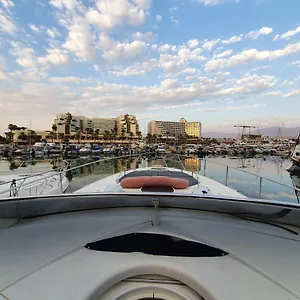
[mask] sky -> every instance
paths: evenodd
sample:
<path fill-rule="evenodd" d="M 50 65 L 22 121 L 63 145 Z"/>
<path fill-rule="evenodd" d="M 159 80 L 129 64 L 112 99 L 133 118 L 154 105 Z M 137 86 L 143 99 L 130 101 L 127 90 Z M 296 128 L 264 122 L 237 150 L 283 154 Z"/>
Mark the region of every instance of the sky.
<path fill-rule="evenodd" d="M 50 130 L 56 114 L 69 112 L 90 117 L 115 117 L 126 113 L 136 115 L 142 131 L 145 132 L 147 123 L 152 120 L 165 120 L 176 121 L 183 117 L 189 121 L 201 121 L 204 132 L 236 132 L 234 125 L 252 125 L 261 127 L 280 126 L 291 127 L 300 126 L 300 0 L 0 0 L 0 134 L 7 130 L 7 125 L 11 123 L 39 130 Z"/>

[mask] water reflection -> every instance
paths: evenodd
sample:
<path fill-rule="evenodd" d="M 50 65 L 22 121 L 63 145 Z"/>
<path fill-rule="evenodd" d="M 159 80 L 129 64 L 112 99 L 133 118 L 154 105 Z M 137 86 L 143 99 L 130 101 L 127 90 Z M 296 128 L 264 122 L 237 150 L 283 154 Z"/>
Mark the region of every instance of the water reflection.
<path fill-rule="evenodd" d="M 71 187 L 69 193 L 85 185 L 110 175 L 127 170 L 152 166 L 153 165 L 167 165 L 170 167 L 181 169 L 184 167 L 186 170 L 196 172 L 202 175 L 205 175 L 222 183 L 226 184 L 226 166 L 216 164 L 219 163 L 233 167 L 229 169 L 227 181 L 229 186 L 250 197 L 258 198 L 259 194 L 259 175 L 291 187 L 296 187 L 300 189 L 300 177 L 296 174 L 292 176 L 286 171 L 292 163 L 288 160 L 277 157 L 232 158 L 224 157 L 212 157 L 207 160 L 204 168 L 204 160 L 196 157 L 181 157 L 181 160 L 165 157 L 154 161 L 154 158 L 144 157 L 127 157 L 115 159 L 109 156 L 105 161 L 103 156 L 69 159 L 70 165 L 66 175 L 71 182 Z M 34 173 L 45 169 L 48 164 L 54 169 L 58 168 L 60 160 L 46 161 L 30 161 L 12 160 L 10 161 L 1 161 L 0 166 L 0 172 L 16 172 L 21 173 L 29 170 Z M 295 202 L 300 195 L 300 192 L 295 193 L 294 190 L 274 183 L 267 180 L 263 180 L 262 193 L 265 197 L 284 201 Z M 81 165 L 83 166 L 76 168 Z"/>

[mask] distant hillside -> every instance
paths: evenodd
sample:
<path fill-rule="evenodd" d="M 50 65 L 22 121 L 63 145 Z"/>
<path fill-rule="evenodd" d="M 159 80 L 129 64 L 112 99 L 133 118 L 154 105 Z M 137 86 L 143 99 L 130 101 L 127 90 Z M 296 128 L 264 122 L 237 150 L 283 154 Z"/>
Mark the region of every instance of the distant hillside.
<path fill-rule="evenodd" d="M 218 138 L 222 138 L 226 137 L 231 138 L 237 138 L 238 136 L 238 132 L 234 133 L 235 132 L 230 133 L 218 132 L 207 132 L 203 131 L 203 137 Z M 300 127 L 289 127 L 291 128 L 286 127 L 281 129 L 281 133 L 283 137 L 296 138 L 297 138 L 300 132 Z M 278 136 L 278 127 L 271 127 L 267 128 L 262 128 L 259 130 L 261 134 L 262 134 L 269 137 L 273 137 L 274 138 Z M 251 132 L 255 133 L 257 132 L 255 129 Z"/>

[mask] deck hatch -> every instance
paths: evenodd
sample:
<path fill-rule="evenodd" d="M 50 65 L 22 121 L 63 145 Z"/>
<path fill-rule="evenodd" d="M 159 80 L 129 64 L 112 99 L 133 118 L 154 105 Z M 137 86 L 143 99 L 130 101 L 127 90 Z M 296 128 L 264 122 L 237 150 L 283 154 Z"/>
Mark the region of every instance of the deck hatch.
<path fill-rule="evenodd" d="M 96 251 L 101 251 L 123 253 L 130 253 L 139 252 L 151 255 L 164 256 L 194 257 L 217 257 L 227 255 L 228 253 L 220 249 L 204 244 L 168 235 L 148 233 L 131 233 L 123 235 L 109 238 L 86 244 L 85 248 Z"/>

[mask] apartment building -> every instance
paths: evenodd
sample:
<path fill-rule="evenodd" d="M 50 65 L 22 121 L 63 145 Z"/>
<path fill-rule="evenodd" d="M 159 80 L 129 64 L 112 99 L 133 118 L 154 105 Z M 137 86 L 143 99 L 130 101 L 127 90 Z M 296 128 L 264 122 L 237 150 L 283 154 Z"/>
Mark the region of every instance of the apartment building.
<path fill-rule="evenodd" d="M 163 138 L 168 137 L 173 137 L 178 138 L 185 135 L 191 136 L 196 138 L 200 138 L 201 136 L 201 123 L 199 122 L 190 122 L 186 121 L 183 117 L 178 121 L 180 122 L 170 121 L 156 121 L 154 120 L 148 123 L 148 133 L 152 135 L 162 136 Z"/>
<path fill-rule="evenodd" d="M 93 118 L 92 121 L 92 127 L 94 131 L 98 130 L 100 135 L 104 134 L 106 130 L 107 131 L 112 132 L 112 131 L 115 132 L 116 124 L 116 119 L 114 118 Z"/>
<path fill-rule="evenodd" d="M 139 130 L 139 126 L 135 116 L 126 114 L 127 115 L 122 115 L 116 118 L 117 131 L 119 136 L 130 136 L 131 134 L 132 133 L 134 137 L 138 136 Z"/>
<path fill-rule="evenodd" d="M 120 137 L 123 133 L 124 136 L 130 136 L 132 131 L 134 137 L 138 136 L 139 127 L 135 116 L 126 114 L 127 115 L 122 115 L 116 118 L 88 118 L 84 116 L 77 115 L 73 115 L 68 129 L 67 114 L 60 114 L 62 113 L 56 115 L 54 123 L 57 127 L 57 132 L 66 134 L 69 129 L 69 134 L 74 134 L 79 130 L 83 133 L 87 133 L 88 128 L 94 131 L 98 130 L 100 135 L 102 135 L 107 131 L 112 132 L 116 132 Z"/>

